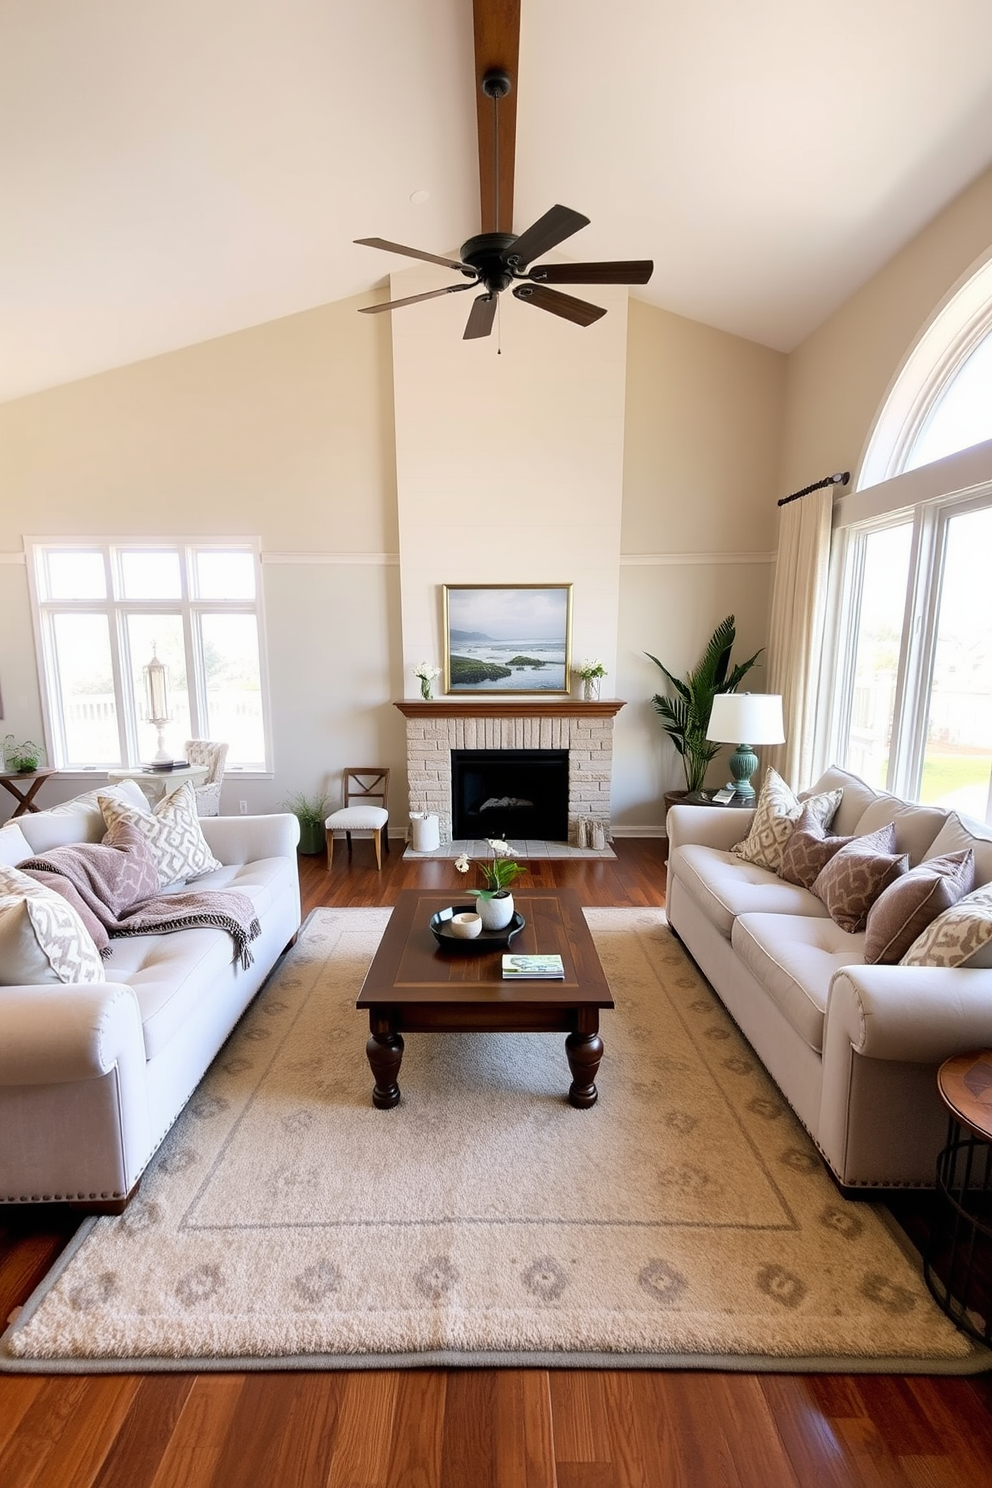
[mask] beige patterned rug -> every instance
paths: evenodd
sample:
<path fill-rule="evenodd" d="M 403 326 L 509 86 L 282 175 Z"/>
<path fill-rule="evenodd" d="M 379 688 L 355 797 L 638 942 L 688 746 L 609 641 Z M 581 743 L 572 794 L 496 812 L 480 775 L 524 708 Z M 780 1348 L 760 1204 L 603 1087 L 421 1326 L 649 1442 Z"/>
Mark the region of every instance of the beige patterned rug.
<path fill-rule="evenodd" d="M 353 1005 L 389 910 L 318 910 L 232 1037 L 151 1166 L 135 1201 L 121 1218 L 87 1221 L 62 1261 L 7 1331 L 0 1345 L 3 1367 L 24 1370 L 510 1364 L 967 1372 L 990 1364 L 936 1309 L 912 1260 L 874 1207 L 841 1200 L 807 1139 L 735 1027 L 672 937 L 659 910 L 594 909 L 586 912 L 618 1004 L 605 1018 L 599 1104 L 583 1112 L 566 1104 L 568 1072 L 559 1035 L 411 1035 L 407 1039 L 400 1106 L 385 1112 L 372 1109 L 363 1020 Z"/>

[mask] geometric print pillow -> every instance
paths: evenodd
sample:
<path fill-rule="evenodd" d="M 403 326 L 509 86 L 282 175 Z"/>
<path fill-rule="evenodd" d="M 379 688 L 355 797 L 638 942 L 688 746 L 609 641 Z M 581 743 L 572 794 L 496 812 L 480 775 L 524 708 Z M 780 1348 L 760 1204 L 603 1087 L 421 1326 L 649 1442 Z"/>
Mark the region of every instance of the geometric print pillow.
<path fill-rule="evenodd" d="M 144 839 L 155 861 L 161 887 L 189 880 L 222 866 L 211 853 L 200 828 L 193 785 L 187 780 L 179 789 L 165 797 L 150 813 L 106 796 L 100 796 L 100 804 L 108 829 L 122 822 L 137 829 Z"/>
<path fill-rule="evenodd" d="M 815 814 L 804 808 L 784 848 L 780 875 L 783 880 L 810 889 L 822 869 L 839 850 L 854 839 L 850 836 L 827 835 L 816 820 Z"/>
<path fill-rule="evenodd" d="M 932 921 L 903 956 L 900 964 L 936 967 L 955 967 L 967 964 L 989 966 L 988 952 L 992 942 L 992 885 L 987 884 L 962 898 Z"/>
<path fill-rule="evenodd" d="M 812 821 L 823 828 L 828 826 L 840 804 L 842 790 L 838 789 L 808 798 L 801 802 L 778 773 L 770 766 L 766 772 L 750 829 L 746 838 L 730 850 L 744 860 L 778 874 L 781 870 L 784 849 L 804 808 L 810 814 Z"/>
<path fill-rule="evenodd" d="M 858 837 L 840 849 L 823 868 L 812 886 L 812 893 L 822 901 L 836 924 L 851 934 L 864 930 L 870 908 L 887 888 L 910 868 L 908 855 L 895 852 L 895 825 L 890 823 L 874 832 Z"/>
<path fill-rule="evenodd" d="M 4 868 L 0 896 L 0 984 L 8 986 L 66 983 L 93 983 L 106 981 L 104 964 L 96 945 L 74 908 L 60 895 L 14 869 Z"/>

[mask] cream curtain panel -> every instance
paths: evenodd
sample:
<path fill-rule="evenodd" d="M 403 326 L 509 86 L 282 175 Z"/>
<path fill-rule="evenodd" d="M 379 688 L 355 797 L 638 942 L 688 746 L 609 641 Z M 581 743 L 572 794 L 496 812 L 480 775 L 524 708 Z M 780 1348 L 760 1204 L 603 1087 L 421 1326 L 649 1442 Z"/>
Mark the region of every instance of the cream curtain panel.
<path fill-rule="evenodd" d="M 833 487 L 813 492 L 781 508 L 779 544 L 775 570 L 768 650 L 767 690 L 782 695 L 785 743 L 763 751 L 764 763 L 772 765 L 795 790 L 805 789 L 812 780 L 818 682 L 827 604 Z"/>

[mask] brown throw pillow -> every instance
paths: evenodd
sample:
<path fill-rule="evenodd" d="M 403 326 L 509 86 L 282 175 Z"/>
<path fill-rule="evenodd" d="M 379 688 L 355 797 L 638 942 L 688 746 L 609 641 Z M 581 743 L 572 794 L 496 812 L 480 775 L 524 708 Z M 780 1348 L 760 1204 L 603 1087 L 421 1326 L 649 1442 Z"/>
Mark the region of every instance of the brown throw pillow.
<path fill-rule="evenodd" d="M 820 872 L 812 887 L 812 892 L 823 902 L 834 921 L 843 929 L 852 933 L 864 929 L 869 909 L 882 892 L 898 877 L 907 871 L 909 863 L 908 855 L 895 853 L 895 826 L 890 824 L 873 833 L 857 838 L 839 850 Z"/>
<path fill-rule="evenodd" d="M 969 849 L 926 860 L 900 877 L 883 892 L 868 911 L 864 955 L 865 964 L 897 964 L 916 940 L 933 921 L 972 890 L 975 876 L 974 853 Z"/>
<path fill-rule="evenodd" d="M 852 836 L 832 836 L 826 833 L 817 813 L 805 806 L 783 850 L 780 876 L 786 881 L 811 889 L 814 882 L 825 865 L 843 847 L 856 839 Z"/>

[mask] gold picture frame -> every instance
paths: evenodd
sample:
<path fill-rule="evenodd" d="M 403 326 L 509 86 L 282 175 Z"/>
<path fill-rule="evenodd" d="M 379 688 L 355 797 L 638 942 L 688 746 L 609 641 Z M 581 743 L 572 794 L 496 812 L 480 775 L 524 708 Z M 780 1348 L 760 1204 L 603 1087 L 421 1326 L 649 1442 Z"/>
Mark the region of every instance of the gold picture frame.
<path fill-rule="evenodd" d="M 512 694 L 567 695 L 570 687 L 572 584 L 480 584 L 443 586 L 443 688 L 448 695 Z"/>

